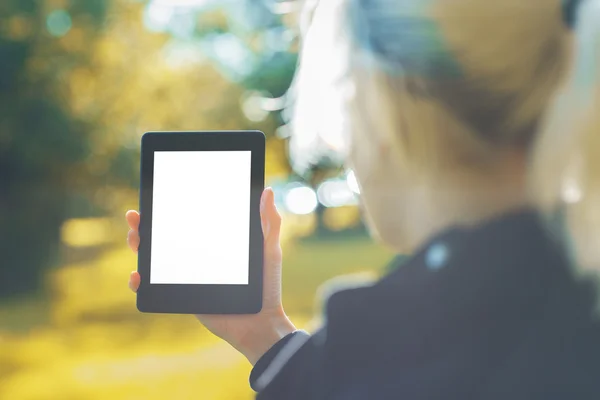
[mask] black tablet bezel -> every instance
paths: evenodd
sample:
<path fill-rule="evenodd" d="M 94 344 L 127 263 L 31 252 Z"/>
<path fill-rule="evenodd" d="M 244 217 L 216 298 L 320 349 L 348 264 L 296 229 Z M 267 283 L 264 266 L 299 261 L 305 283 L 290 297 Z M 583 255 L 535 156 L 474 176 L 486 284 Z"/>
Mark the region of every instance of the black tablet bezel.
<path fill-rule="evenodd" d="M 142 137 L 141 143 L 140 196 L 140 243 L 138 253 L 138 271 L 141 277 L 141 282 L 137 294 L 137 307 L 139 311 L 153 313 L 197 314 L 247 314 L 258 313 L 262 307 L 263 271 L 263 238 L 259 208 L 261 195 L 264 189 L 265 147 L 265 135 L 259 131 L 199 131 L 195 132 L 147 132 Z M 220 285 L 150 284 L 152 203 L 154 156 L 154 151 L 251 151 L 251 175 L 249 253 L 249 283 L 245 285 Z"/>

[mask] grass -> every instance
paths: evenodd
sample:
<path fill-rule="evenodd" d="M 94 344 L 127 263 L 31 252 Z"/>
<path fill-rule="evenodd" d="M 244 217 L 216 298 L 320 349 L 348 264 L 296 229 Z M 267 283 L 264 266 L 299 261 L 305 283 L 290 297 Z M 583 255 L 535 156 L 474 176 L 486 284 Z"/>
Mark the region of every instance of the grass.
<path fill-rule="evenodd" d="M 9 400 L 182 399 L 249 399 L 254 397 L 247 384 L 250 366 L 238 353 L 206 331 L 190 316 L 141 314 L 135 309 L 134 298 L 126 286 L 128 274 L 135 264 L 135 256 L 126 249 L 118 247 L 89 262 L 69 265 L 49 275 L 48 282 L 53 297 L 49 300 L 35 299 L 0 306 L 0 398 Z M 354 238 L 341 241 L 289 241 L 284 248 L 284 306 L 298 327 L 308 327 L 317 305 L 315 294 L 323 282 L 338 275 L 368 271 L 377 274 L 392 255 L 365 238 Z"/>

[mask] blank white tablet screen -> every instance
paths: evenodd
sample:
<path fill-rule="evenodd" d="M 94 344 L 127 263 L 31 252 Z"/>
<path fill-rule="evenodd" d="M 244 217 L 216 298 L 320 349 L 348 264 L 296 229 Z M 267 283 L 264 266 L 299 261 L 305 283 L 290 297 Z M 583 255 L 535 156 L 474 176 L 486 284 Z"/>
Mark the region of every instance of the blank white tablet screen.
<path fill-rule="evenodd" d="M 251 151 L 156 151 L 154 157 L 150 284 L 248 284 L 251 162 Z"/>

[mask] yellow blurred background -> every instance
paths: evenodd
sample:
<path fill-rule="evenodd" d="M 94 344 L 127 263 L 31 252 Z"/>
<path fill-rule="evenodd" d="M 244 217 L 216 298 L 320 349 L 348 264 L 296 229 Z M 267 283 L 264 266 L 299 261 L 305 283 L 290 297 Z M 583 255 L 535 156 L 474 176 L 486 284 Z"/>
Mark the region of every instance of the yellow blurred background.
<path fill-rule="evenodd" d="M 283 215 L 284 283 L 284 308 L 298 326 L 310 330 L 318 325 L 319 309 L 329 286 L 367 280 L 379 275 L 393 254 L 372 242 L 360 220 L 354 177 L 322 149 L 323 157 L 315 158 L 315 146 L 292 150 L 281 108 L 296 66 L 298 3 L 270 0 L 105 0 L 3 0 L 0 5 L 0 400 L 151 399 L 249 399 L 253 396 L 248 384 L 249 363 L 226 344 L 211 335 L 192 316 L 140 314 L 135 307 L 135 297 L 127 287 L 129 273 L 136 268 L 136 256 L 126 248 L 125 210 L 138 207 L 139 139 L 146 130 L 259 129 L 267 134 L 267 184 L 275 188 L 277 204 Z"/>

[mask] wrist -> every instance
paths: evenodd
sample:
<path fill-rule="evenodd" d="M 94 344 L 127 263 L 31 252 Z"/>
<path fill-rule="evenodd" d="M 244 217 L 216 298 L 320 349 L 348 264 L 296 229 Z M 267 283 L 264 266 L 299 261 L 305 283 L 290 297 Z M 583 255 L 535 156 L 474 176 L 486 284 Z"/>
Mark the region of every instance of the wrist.
<path fill-rule="evenodd" d="M 282 310 L 273 314 L 257 315 L 257 320 L 234 347 L 244 355 L 253 366 L 270 348 L 287 335 L 295 331 L 297 329 Z"/>

